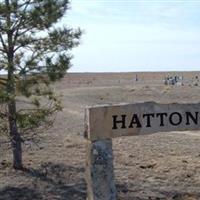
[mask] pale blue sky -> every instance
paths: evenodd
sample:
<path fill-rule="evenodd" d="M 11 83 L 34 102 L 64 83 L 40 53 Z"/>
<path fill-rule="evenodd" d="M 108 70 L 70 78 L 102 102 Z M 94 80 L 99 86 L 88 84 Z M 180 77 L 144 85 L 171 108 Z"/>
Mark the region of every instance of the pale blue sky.
<path fill-rule="evenodd" d="M 73 51 L 74 57 L 73 62 L 73 67 L 69 70 L 72 72 L 111 72 L 134 71 L 151 71 L 200 70 L 200 0 L 123 0 L 71 0 L 71 9 L 64 20 L 68 24 L 74 27 L 80 26 L 85 32 L 82 38 L 81 45 Z"/>

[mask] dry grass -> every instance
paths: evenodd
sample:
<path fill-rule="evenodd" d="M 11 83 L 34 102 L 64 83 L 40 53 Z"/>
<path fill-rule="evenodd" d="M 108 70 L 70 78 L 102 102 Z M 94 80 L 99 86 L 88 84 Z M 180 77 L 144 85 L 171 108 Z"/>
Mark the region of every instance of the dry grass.
<path fill-rule="evenodd" d="M 86 199 L 86 186 L 84 178 L 85 174 L 85 141 L 83 137 L 84 122 L 84 107 L 92 105 L 110 103 L 119 103 L 124 102 L 131 103 L 149 101 L 154 101 L 163 103 L 176 102 L 199 102 L 200 98 L 200 87 L 192 86 L 192 78 L 197 73 L 183 73 L 185 83 L 184 86 L 172 86 L 168 87 L 163 84 L 163 77 L 167 74 L 159 73 L 144 73 L 138 74 L 139 81 L 135 82 L 135 73 L 126 73 L 124 74 L 68 74 L 63 81 L 55 85 L 56 92 L 61 94 L 64 108 L 63 112 L 58 114 L 54 127 L 44 133 L 38 133 L 41 137 L 40 142 L 37 146 L 28 143 L 23 146 L 24 150 L 24 162 L 25 170 L 21 172 L 14 171 L 11 167 L 11 152 L 9 148 L 6 144 L 0 146 L 0 200 L 16 200 L 20 199 L 27 200 L 31 199 L 54 200 L 81 200 Z M 200 199 L 200 132 L 186 132 L 158 133 L 154 135 L 117 138 L 113 140 L 113 144 L 115 160 L 115 168 L 116 182 L 119 200 L 195 200 Z"/>

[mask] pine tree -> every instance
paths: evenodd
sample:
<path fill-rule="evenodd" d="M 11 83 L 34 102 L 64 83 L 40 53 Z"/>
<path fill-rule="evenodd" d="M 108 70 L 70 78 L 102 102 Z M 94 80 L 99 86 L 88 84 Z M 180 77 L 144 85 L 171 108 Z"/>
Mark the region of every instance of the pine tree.
<path fill-rule="evenodd" d="M 50 125 L 53 114 L 61 109 L 60 102 L 51 88 L 51 83 L 64 77 L 67 70 L 70 66 L 70 61 L 72 57 L 70 53 L 71 49 L 79 44 L 81 34 L 81 30 L 59 25 L 59 21 L 65 14 L 69 7 L 69 0 L 0 0 L 0 72 L 7 75 L 0 75 L 0 133 L 8 136 L 10 140 L 13 154 L 13 167 L 16 169 L 22 169 L 23 165 L 22 160 L 22 143 L 25 139 L 30 138 L 42 127 Z"/>

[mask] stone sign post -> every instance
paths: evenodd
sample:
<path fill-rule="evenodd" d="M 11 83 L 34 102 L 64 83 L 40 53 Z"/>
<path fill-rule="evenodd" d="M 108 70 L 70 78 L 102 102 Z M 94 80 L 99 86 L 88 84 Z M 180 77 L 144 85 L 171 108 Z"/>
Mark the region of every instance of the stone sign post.
<path fill-rule="evenodd" d="M 114 182 L 113 158 L 112 145 L 112 138 L 117 137 L 150 134 L 158 132 L 180 131 L 193 130 L 200 130 L 200 103 L 196 104 L 159 104 L 152 102 L 147 102 L 145 103 L 113 105 L 98 106 L 87 108 L 85 112 L 85 137 L 87 141 L 86 177 L 88 197 L 88 200 L 116 200 L 116 190 Z"/>
<path fill-rule="evenodd" d="M 87 149 L 86 170 L 86 176 L 87 188 L 88 200 L 116 200 L 116 190 L 114 182 L 113 158 L 112 145 L 112 140 L 110 139 L 103 139 L 105 140 L 89 141 L 88 141 L 87 145 Z"/>

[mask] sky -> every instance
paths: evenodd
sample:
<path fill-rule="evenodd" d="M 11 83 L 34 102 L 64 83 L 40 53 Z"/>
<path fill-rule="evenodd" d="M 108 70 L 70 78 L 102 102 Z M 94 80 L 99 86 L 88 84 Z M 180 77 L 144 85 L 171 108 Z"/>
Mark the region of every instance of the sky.
<path fill-rule="evenodd" d="M 118 72 L 141 71 L 193 71 L 200 70 L 200 0 L 71 0 L 71 8 L 64 19 L 65 23 L 75 28 L 80 27 L 84 33 L 82 37 L 80 46 L 72 51 L 74 57 L 72 61 L 73 65 L 69 72 Z"/>

